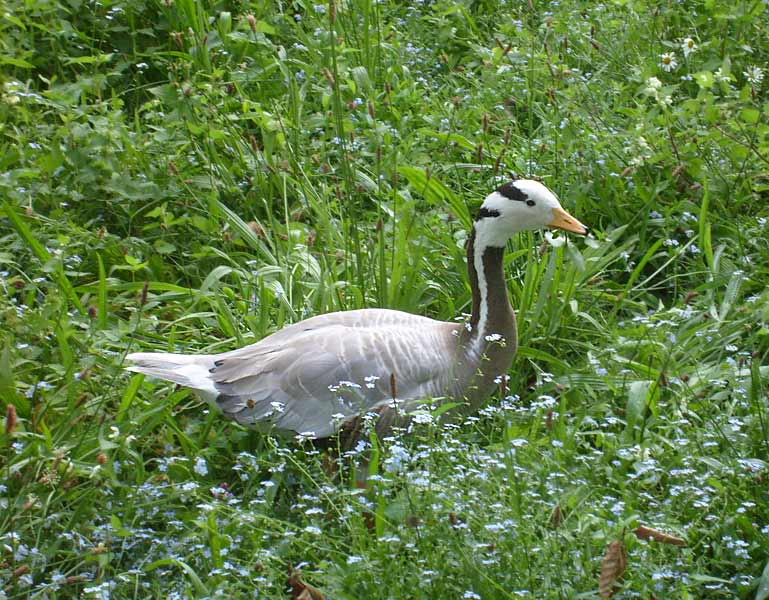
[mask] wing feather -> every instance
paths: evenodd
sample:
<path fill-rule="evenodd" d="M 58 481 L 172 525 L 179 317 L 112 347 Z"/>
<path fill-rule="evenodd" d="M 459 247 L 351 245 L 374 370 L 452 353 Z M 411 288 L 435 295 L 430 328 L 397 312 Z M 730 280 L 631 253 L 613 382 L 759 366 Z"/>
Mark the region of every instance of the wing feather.
<path fill-rule="evenodd" d="M 457 339 L 453 333 L 458 325 L 387 310 L 363 310 L 322 315 L 284 329 L 253 345 L 215 357 L 211 377 L 219 393 L 218 404 L 225 414 L 246 425 L 269 427 L 301 433 L 310 432 L 319 437 L 331 435 L 344 420 L 374 407 L 391 398 L 390 378 L 394 373 L 399 400 L 417 399 L 448 394 L 453 382 L 452 366 Z"/>

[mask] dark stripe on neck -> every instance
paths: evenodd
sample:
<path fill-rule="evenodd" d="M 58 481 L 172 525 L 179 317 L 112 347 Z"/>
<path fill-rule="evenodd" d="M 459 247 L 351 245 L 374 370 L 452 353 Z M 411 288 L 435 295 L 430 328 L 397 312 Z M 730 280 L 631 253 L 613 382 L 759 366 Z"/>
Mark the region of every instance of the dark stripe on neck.
<path fill-rule="evenodd" d="M 486 287 L 486 300 L 487 305 L 485 329 L 493 333 L 500 333 L 492 330 L 498 325 L 499 318 L 507 319 L 512 312 L 512 308 L 508 299 L 503 265 L 504 247 L 487 247 L 482 249 L 483 253 L 481 260 Z M 476 245 L 476 231 L 474 225 L 467 243 L 467 253 L 468 273 L 472 295 L 472 311 L 470 321 L 472 328 L 471 334 L 485 334 L 476 330 L 480 320 L 482 298 L 475 259 Z"/>
<path fill-rule="evenodd" d="M 466 245 L 467 259 L 468 276 L 471 289 L 472 299 L 472 304 L 470 324 L 474 332 L 480 317 L 480 305 L 481 299 L 480 295 L 477 271 L 475 265 L 475 247 L 476 235 L 475 226 L 473 225 Z"/>

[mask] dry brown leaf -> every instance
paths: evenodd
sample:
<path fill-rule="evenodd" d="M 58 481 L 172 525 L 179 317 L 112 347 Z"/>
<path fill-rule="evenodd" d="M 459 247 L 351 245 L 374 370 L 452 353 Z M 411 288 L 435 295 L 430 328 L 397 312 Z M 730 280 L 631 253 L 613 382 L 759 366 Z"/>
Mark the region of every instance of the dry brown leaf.
<path fill-rule="evenodd" d="M 676 537 L 658 530 L 641 525 L 634 530 L 636 537 L 643 540 L 654 540 L 658 542 L 679 546 L 685 546 L 688 544 L 684 539 Z"/>
<path fill-rule="evenodd" d="M 619 540 L 612 542 L 607 546 L 605 554 L 602 560 L 599 582 L 599 594 L 601 598 L 611 598 L 616 591 L 617 583 L 624 573 L 627 565 L 627 554 L 623 542 Z"/>
<path fill-rule="evenodd" d="M 6 408 L 5 433 L 10 436 L 14 431 L 16 427 L 17 421 L 17 414 L 15 405 L 9 403 Z"/>
<path fill-rule="evenodd" d="M 301 572 L 295 569 L 289 564 L 288 568 L 289 574 L 287 584 L 291 589 L 290 592 L 292 600 L 325 600 L 325 596 L 316 588 L 304 582 L 301 578 Z"/>
<path fill-rule="evenodd" d="M 552 528 L 558 528 L 561 524 L 563 520 L 563 514 L 560 505 L 556 505 L 551 514 L 550 518 L 549 523 Z"/>
<path fill-rule="evenodd" d="M 14 570 L 12 574 L 14 578 L 17 578 L 22 576 L 26 574 L 30 571 L 30 567 L 27 565 L 21 565 L 14 569 Z"/>
<path fill-rule="evenodd" d="M 370 511 L 364 510 L 362 513 L 363 520 L 366 527 L 371 532 L 376 530 L 376 518 L 374 514 Z"/>

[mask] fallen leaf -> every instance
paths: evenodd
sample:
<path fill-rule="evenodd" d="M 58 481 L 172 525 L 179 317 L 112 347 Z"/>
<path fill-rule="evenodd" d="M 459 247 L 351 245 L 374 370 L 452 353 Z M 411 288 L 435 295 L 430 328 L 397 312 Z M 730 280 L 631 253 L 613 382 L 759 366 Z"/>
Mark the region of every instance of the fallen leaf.
<path fill-rule="evenodd" d="M 558 528 L 561 524 L 563 520 L 563 516 L 562 511 L 560 505 L 556 505 L 552 512 L 550 516 L 549 523 L 552 528 Z"/>
<path fill-rule="evenodd" d="M 607 546 L 605 554 L 602 560 L 599 582 L 599 594 L 601 598 L 611 598 L 614 594 L 616 590 L 618 581 L 624 573 L 627 565 L 627 554 L 623 542 L 618 540 L 612 542 Z"/>
<path fill-rule="evenodd" d="M 291 589 L 290 593 L 293 600 L 325 600 L 325 596 L 317 589 L 303 581 L 301 578 L 301 572 L 294 569 L 289 563 L 288 570 L 289 574 L 287 584 Z"/>
<path fill-rule="evenodd" d="M 643 526 L 639 526 L 634 531 L 635 535 L 640 539 L 647 540 L 651 539 L 659 542 L 679 546 L 686 546 L 687 544 L 685 540 L 671 535 L 658 530 Z"/>

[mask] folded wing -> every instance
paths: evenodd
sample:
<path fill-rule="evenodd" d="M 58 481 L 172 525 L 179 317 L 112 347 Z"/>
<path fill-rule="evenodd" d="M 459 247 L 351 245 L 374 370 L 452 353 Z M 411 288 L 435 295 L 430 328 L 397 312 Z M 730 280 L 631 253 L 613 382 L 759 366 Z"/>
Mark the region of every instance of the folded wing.
<path fill-rule="evenodd" d="M 400 318 L 392 319 L 391 311 L 372 310 L 328 314 L 294 325 L 254 345 L 216 357 L 211 377 L 219 393 L 217 403 L 225 414 L 245 425 L 264 426 L 322 437 L 331 435 L 344 420 L 392 399 L 394 390 L 401 401 L 445 394 L 450 386 L 452 354 L 457 339 L 450 331 L 457 326 L 420 317 L 395 313 Z M 395 383 L 395 391 L 391 385 L 391 378 Z"/>

